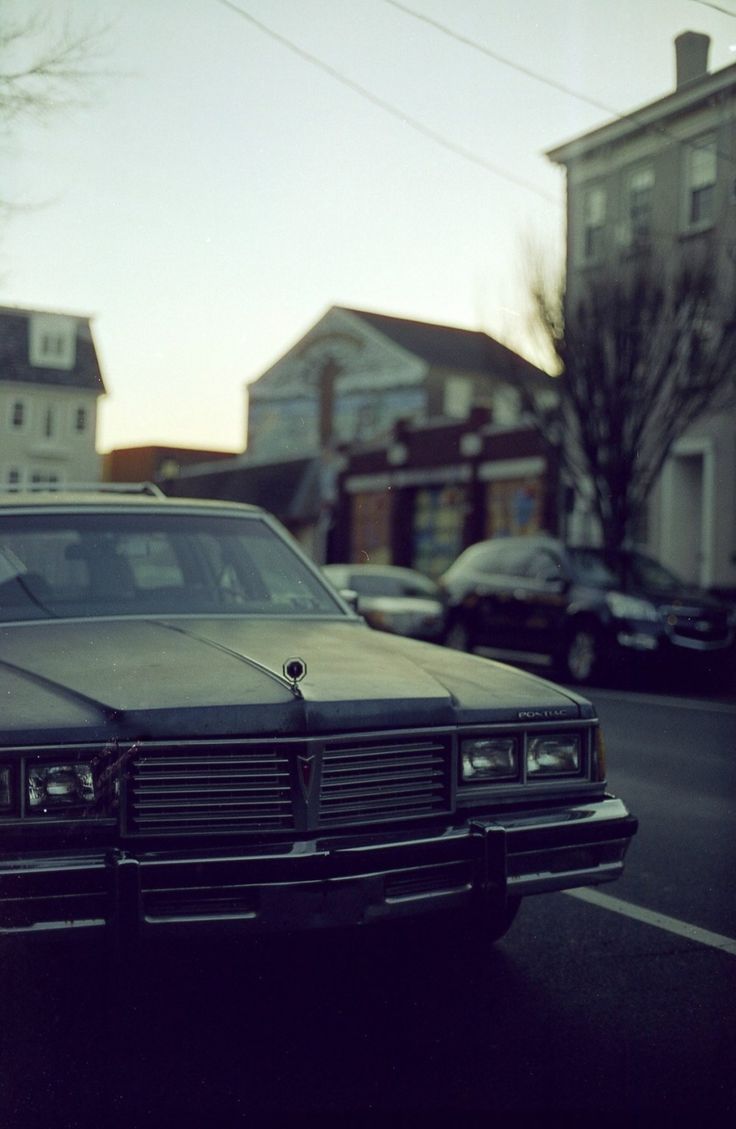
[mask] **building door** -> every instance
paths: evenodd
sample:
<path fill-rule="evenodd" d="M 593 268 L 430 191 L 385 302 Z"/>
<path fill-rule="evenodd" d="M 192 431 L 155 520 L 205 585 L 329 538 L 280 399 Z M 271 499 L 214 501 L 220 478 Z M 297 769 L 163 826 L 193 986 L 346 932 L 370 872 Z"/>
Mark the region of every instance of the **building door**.
<path fill-rule="evenodd" d="M 707 585 L 710 581 L 710 564 L 708 552 L 710 516 L 706 485 L 706 452 L 690 450 L 674 454 L 668 463 L 662 529 L 661 557 L 663 561 L 685 580 L 695 584 Z"/>

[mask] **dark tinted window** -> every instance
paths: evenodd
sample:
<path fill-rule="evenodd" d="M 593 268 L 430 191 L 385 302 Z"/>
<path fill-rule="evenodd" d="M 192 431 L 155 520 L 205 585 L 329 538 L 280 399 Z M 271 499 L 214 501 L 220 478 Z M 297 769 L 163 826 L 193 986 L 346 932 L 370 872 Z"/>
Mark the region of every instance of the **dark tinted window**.
<path fill-rule="evenodd" d="M 552 551 L 545 549 L 537 549 L 526 559 L 525 574 L 529 577 L 544 582 L 563 578 L 565 573 L 561 559 Z"/>
<path fill-rule="evenodd" d="M 637 552 L 607 552 L 602 549 L 575 548 L 568 550 L 578 578 L 584 583 L 602 587 L 642 588 L 664 592 L 678 592 L 686 587 L 685 583 L 669 570 L 650 557 Z"/>

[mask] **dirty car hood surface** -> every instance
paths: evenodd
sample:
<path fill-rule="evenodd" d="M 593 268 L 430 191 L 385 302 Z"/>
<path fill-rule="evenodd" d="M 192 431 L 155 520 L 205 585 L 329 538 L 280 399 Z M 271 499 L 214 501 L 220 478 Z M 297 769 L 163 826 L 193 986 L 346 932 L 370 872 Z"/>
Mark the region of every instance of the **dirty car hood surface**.
<path fill-rule="evenodd" d="M 178 617 L 169 619 L 124 619 L 39 622 L 0 628 L 0 743 L 137 738 L 208 737 L 315 734 L 385 728 L 446 726 L 477 721 L 518 721 L 530 713 L 559 719 L 593 715 L 586 701 L 545 681 L 485 659 L 375 631 L 354 621 Z M 299 657 L 306 666 L 306 674 L 295 688 L 283 674 L 285 661 Z"/>

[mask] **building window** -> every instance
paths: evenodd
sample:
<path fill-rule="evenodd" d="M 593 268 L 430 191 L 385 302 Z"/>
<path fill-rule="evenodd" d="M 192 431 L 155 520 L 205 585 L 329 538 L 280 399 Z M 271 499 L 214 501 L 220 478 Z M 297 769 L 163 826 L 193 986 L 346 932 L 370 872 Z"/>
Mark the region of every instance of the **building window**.
<path fill-rule="evenodd" d="M 432 577 L 440 576 L 459 555 L 463 547 L 463 533 L 468 502 L 467 492 L 463 486 L 448 485 L 444 486 L 430 486 L 417 490 L 414 499 L 414 507 L 412 537 L 412 568 Z"/>
<path fill-rule="evenodd" d="M 538 533 L 542 527 L 544 516 L 544 484 L 542 479 L 536 476 L 515 479 L 499 480 L 488 483 L 486 502 L 486 536 L 491 537 L 527 535 Z"/>
<path fill-rule="evenodd" d="M 45 472 L 33 472 L 30 478 L 31 484 L 35 486 L 44 485 L 54 485 L 60 483 L 60 478 L 58 474 L 53 472 Z"/>
<path fill-rule="evenodd" d="M 44 417 L 44 435 L 47 439 L 53 437 L 55 430 L 55 415 L 53 407 L 48 407 L 45 412 Z"/>
<path fill-rule="evenodd" d="M 51 334 L 47 333 L 42 335 L 41 342 L 41 351 L 44 356 L 51 359 L 58 359 L 64 356 L 65 350 L 65 338 L 60 334 Z"/>
<path fill-rule="evenodd" d="M 25 405 L 23 401 L 15 401 L 12 407 L 11 416 L 11 424 L 13 428 L 20 429 L 24 427 L 26 419 Z"/>
<path fill-rule="evenodd" d="M 631 173 L 628 184 L 628 213 L 630 244 L 635 247 L 650 243 L 652 231 L 652 208 L 655 178 L 653 167 L 643 167 Z"/>
<path fill-rule="evenodd" d="M 455 419 L 467 419 L 471 411 L 473 400 L 473 382 L 468 378 L 451 376 L 446 379 L 444 390 L 444 414 Z"/>
<path fill-rule="evenodd" d="M 88 422 L 88 416 L 87 409 L 83 407 L 77 407 L 75 414 L 75 431 L 78 433 L 82 433 L 87 430 Z"/>
<path fill-rule="evenodd" d="M 493 423 L 503 426 L 514 426 L 519 423 L 521 412 L 521 398 L 517 389 L 508 386 L 499 388 L 494 392 L 493 401 Z"/>
<path fill-rule="evenodd" d="M 30 316 L 29 327 L 29 361 L 32 366 L 64 370 L 73 370 L 76 360 L 76 347 L 77 325 L 76 319 L 63 315 L 43 313 L 35 313 Z"/>
<path fill-rule="evenodd" d="M 686 208 L 686 223 L 689 228 L 700 228 L 709 226 L 713 223 L 715 211 L 716 155 L 715 138 L 712 134 L 692 141 L 687 147 Z"/>
<path fill-rule="evenodd" d="M 6 483 L 9 489 L 14 489 L 19 487 L 21 483 L 21 472 L 19 468 L 14 467 L 9 469 L 7 473 Z"/>
<path fill-rule="evenodd" d="M 604 248 L 604 234 L 606 215 L 606 193 L 604 188 L 597 186 L 586 190 L 583 202 L 583 252 L 585 261 L 592 261 L 599 260 L 602 256 Z"/>
<path fill-rule="evenodd" d="M 391 539 L 392 497 L 389 492 L 381 492 L 357 494 L 352 497 L 351 530 L 351 560 L 361 563 L 390 564 L 392 560 Z"/>

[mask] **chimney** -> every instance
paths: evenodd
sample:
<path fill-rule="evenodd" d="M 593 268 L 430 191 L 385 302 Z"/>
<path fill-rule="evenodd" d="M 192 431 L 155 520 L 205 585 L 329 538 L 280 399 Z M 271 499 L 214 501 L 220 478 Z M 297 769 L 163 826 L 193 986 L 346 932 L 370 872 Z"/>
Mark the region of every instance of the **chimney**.
<path fill-rule="evenodd" d="M 706 75 L 708 71 L 708 56 L 710 44 L 710 37 L 705 34 L 686 30 L 675 38 L 676 64 L 676 86 L 678 90 Z"/>

